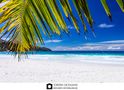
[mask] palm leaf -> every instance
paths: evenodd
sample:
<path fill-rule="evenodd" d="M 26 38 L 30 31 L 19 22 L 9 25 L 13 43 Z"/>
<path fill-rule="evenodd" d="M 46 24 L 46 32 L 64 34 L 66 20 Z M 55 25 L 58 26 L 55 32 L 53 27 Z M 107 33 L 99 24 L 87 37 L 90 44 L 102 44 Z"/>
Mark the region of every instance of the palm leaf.
<path fill-rule="evenodd" d="M 111 20 L 112 19 L 111 16 L 112 18 L 110 10 L 106 1 L 107 0 L 101 0 L 101 2 L 106 12 L 106 13 L 110 19 Z"/>
<path fill-rule="evenodd" d="M 123 13 L 124 11 L 124 0 L 116 0 L 122 11 Z"/>

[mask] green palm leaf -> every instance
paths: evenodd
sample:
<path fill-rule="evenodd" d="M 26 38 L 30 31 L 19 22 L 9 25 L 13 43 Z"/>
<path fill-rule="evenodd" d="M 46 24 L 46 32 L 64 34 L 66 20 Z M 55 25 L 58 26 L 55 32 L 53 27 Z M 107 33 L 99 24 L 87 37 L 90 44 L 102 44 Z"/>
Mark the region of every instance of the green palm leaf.
<path fill-rule="evenodd" d="M 112 17 L 111 19 L 111 13 L 107 3 L 106 0 L 101 0 L 101 2 L 105 10 L 107 15 L 108 15 L 111 21 Z"/>
<path fill-rule="evenodd" d="M 116 0 L 122 11 L 124 12 L 124 0 Z"/>

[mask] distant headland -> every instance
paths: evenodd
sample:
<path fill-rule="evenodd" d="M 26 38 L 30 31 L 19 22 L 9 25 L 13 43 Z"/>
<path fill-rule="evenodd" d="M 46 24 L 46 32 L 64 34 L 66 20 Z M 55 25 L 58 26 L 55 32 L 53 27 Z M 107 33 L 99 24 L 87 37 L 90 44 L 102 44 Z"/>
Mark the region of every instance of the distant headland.
<path fill-rule="evenodd" d="M 4 40 L 0 39 L 0 51 L 12 51 L 8 48 L 7 47 L 7 42 Z M 37 47 L 33 47 L 29 50 L 32 51 L 52 51 L 52 50 L 46 47 L 42 47 L 36 46 Z"/>

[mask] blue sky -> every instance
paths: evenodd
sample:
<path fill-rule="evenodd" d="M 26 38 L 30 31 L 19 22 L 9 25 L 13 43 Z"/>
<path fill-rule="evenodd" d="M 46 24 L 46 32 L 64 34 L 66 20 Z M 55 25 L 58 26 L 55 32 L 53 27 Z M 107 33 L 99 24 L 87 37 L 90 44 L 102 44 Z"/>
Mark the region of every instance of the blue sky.
<path fill-rule="evenodd" d="M 84 37 L 83 31 L 83 27 L 76 11 L 72 3 L 72 0 L 69 0 L 71 4 L 72 10 L 77 20 L 80 27 L 81 32 L 80 35 L 76 33 L 76 31 L 73 25 L 67 20 L 65 16 L 64 17 L 65 20 L 68 26 L 69 31 L 71 32 L 70 35 L 68 35 L 64 33 L 62 33 L 61 37 L 59 36 L 53 36 L 51 40 L 48 37 L 44 36 L 45 45 L 41 45 L 52 49 L 53 50 L 88 50 L 119 50 L 124 50 L 124 15 L 118 5 L 115 1 L 116 0 L 108 0 L 108 4 L 109 4 L 112 15 L 112 22 L 110 21 L 105 12 L 100 2 L 100 0 L 87 0 L 90 10 L 92 17 L 95 23 L 94 24 L 94 28 L 96 35 L 96 37 L 94 37 L 88 24 L 86 22 L 89 33 L 88 32 L 88 37 L 87 41 Z M 62 10 L 61 7 L 62 6 L 58 6 L 61 8 L 58 8 Z M 62 14 L 64 15 L 63 12 Z"/>
<path fill-rule="evenodd" d="M 74 7 L 71 5 L 73 9 L 73 13 L 75 13 L 75 15 L 79 23 L 81 32 L 80 35 L 77 34 L 75 29 L 74 29 L 73 25 L 66 20 L 67 25 L 68 23 L 68 28 L 71 32 L 71 34 L 69 36 L 62 33 L 62 37 L 54 36 L 51 41 L 48 38 L 44 37 L 45 39 L 45 46 L 51 48 L 53 50 L 124 50 L 124 18 L 124 14 L 119 7 L 117 3 L 113 0 L 107 0 L 110 2 L 108 2 L 112 15 L 112 23 L 109 19 L 106 15 L 106 14 L 100 2 L 100 0 L 87 0 L 88 2 L 89 7 L 91 12 L 91 14 L 94 20 L 95 24 L 94 23 L 94 28 L 96 35 L 96 37 L 93 37 L 92 33 L 89 31 L 92 30 L 88 27 L 89 32 L 88 35 L 88 40 L 85 39 L 83 33 L 83 26 L 82 26 L 80 21 L 78 17 Z"/>

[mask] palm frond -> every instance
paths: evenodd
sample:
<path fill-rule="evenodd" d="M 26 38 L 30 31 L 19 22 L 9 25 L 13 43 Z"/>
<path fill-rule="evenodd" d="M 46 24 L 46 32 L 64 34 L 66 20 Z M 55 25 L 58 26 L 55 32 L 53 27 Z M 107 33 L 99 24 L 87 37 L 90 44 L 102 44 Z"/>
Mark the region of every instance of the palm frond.
<path fill-rule="evenodd" d="M 124 0 L 116 0 L 122 11 L 123 13 L 124 11 Z"/>
<path fill-rule="evenodd" d="M 106 0 L 101 0 L 101 2 L 106 12 L 106 13 L 110 19 L 111 21 L 112 19 L 111 13 Z"/>

